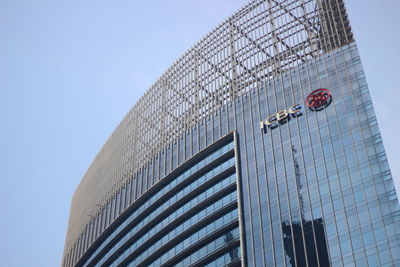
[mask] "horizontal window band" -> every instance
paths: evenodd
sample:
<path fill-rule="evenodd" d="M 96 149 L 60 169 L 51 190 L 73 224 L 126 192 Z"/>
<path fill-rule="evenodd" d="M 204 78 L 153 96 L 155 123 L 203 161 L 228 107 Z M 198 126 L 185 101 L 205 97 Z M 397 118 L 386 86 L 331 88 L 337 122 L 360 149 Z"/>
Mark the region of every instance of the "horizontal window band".
<path fill-rule="evenodd" d="M 206 225 L 214 221 L 220 217 L 236 209 L 237 209 L 237 202 L 233 202 L 217 211 L 195 224 L 191 227 L 183 232 L 177 236 L 178 240 L 174 240 L 176 241 L 171 243 L 174 245 L 182 239 L 183 240 L 189 236 L 197 231 L 200 227 L 201 226 Z M 151 243 L 153 243 L 159 239 L 154 238 L 154 240 L 152 237 Z"/>
<path fill-rule="evenodd" d="M 222 155 L 190 176 L 175 187 L 169 191 L 159 199 L 152 204 L 131 222 L 113 238 L 91 262 L 91 263 L 95 263 L 101 259 L 101 255 L 106 251 L 110 250 L 121 238 L 123 238 L 128 231 L 141 220 L 140 218 L 149 214 L 168 199 L 176 193 L 200 177 L 221 164 L 222 163 L 234 157 L 234 152 L 235 151 L 231 150 Z M 176 203 L 180 203 L 181 200 L 186 199 L 189 195 L 193 197 L 193 193 L 198 192 L 200 188 L 202 191 L 205 187 L 209 187 L 216 183 L 221 179 L 225 178 L 227 174 L 233 174 L 235 170 L 235 166 L 231 166 L 205 183 L 195 190 L 188 195 L 184 197 Z M 132 208 L 128 208 L 127 213 L 130 209 L 130 213 L 124 216 L 124 218 L 119 221 L 118 225 L 115 225 L 114 229 L 118 227 L 125 220 L 130 216 L 133 211 L 141 206 L 137 204 Z M 81 258 L 82 262 L 78 262 L 76 266 L 83 266 L 86 260 Z M 97 247 L 93 249 L 92 253 L 101 245 L 100 241 Z M 145 201 L 141 201 L 141 205 L 145 203 Z M 108 237 L 106 235 L 103 240 L 104 240 Z M 86 253 L 90 253 L 89 249 Z M 90 254 L 86 257 L 89 258 Z M 132 204 L 133 206 L 136 202 Z"/>
<path fill-rule="evenodd" d="M 217 259 L 228 252 L 232 249 L 241 247 L 240 246 L 240 239 L 236 239 L 230 241 L 222 247 L 219 248 L 211 254 L 208 255 L 197 262 L 189 266 L 192 267 L 202 267 L 211 262 Z M 234 260 L 227 266 L 232 267 L 241 266 L 241 258 L 236 259 Z M 167 267 L 169 263 L 166 263 L 161 266 L 163 267 Z"/>
<path fill-rule="evenodd" d="M 198 250 L 201 248 L 227 232 L 238 227 L 239 227 L 239 223 L 238 219 L 225 225 L 217 230 L 211 234 L 206 236 L 194 244 L 190 246 L 163 264 L 163 266 L 172 266 Z M 186 235 L 178 240 L 171 240 L 164 246 L 141 262 L 137 267 L 146 267 L 158 258 L 160 257 L 171 248 L 179 241 L 183 241 Z M 125 261 L 119 265 L 122 266 L 127 266 L 129 263 L 129 261 Z M 199 226 L 197 223 L 196 225 L 198 231 Z"/>
<path fill-rule="evenodd" d="M 150 195 L 154 194 L 154 192 L 165 186 L 169 182 L 171 178 L 176 177 L 183 173 L 185 170 L 190 169 L 190 166 L 193 165 L 207 157 L 207 155 L 211 154 L 217 151 L 230 143 L 234 140 L 233 132 L 230 132 L 212 144 L 202 150 L 198 153 L 194 155 L 179 166 L 174 170 L 159 181 L 154 185 L 134 202 L 125 211 L 120 214 L 118 218 L 111 223 L 97 238 L 93 243 L 85 252 L 80 258 L 77 262 L 75 266 L 78 267 L 84 266 L 86 262 L 98 248 L 102 245 L 103 241 L 107 239 L 109 235 L 130 216 L 132 212 L 142 205 Z M 115 238 L 117 238 L 118 234 Z"/>
<path fill-rule="evenodd" d="M 219 199 L 232 192 L 236 190 L 236 184 L 232 184 L 227 187 L 221 190 L 209 198 L 200 203 L 200 205 L 196 206 L 197 211 L 199 211 L 205 207 L 215 202 Z M 195 225 L 207 224 L 209 222 L 214 220 L 219 217 L 223 214 L 227 213 L 238 207 L 237 201 L 230 204 L 207 217 L 202 220 Z M 124 246 L 117 250 L 104 264 L 105 266 L 109 265 L 121 255 L 132 244 L 140 237 L 135 235 L 128 240 L 124 245 Z M 158 240 L 159 239 L 153 236 L 148 240 L 140 247 L 133 252 L 127 259 L 123 261 L 132 260 Z M 188 235 L 192 234 L 196 229 L 191 227 L 179 235 L 184 239 Z M 150 230 L 154 225 L 154 224 L 146 226 L 146 232 Z M 184 218 L 180 218 L 181 223 L 190 216 L 184 216 L 187 213 L 183 214 Z M 174 228 L 173 225 L 169 224 L 168 227 Z M 192 215 L 196 213 L 189 210 Z M 159 233 L 163 236 L 163 233 L 160 232 Z"/>
<path fill-rule="evenodd" d="M 242 263 L 242 259 L 241 257 L 239 258 L 234 260 L 230 263 L 225 266 L 226 267 L 240 267 Z M 197 267 L 197 265 L 195 266 Z"/>

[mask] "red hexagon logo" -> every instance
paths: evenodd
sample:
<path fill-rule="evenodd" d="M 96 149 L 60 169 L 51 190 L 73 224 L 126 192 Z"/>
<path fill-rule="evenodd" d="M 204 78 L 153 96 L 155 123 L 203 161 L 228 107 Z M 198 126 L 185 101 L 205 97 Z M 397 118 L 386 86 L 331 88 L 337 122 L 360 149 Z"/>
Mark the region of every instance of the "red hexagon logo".
<path fill-rule="evenodd" d="M 332 96 L 330 90 L 329 90 L 325 88 L 321 88 L 315 90 L 308 95 L 306 99 L 306 105 L 313 111 L 319 111 L 327 107 L 332 101 Z"/>

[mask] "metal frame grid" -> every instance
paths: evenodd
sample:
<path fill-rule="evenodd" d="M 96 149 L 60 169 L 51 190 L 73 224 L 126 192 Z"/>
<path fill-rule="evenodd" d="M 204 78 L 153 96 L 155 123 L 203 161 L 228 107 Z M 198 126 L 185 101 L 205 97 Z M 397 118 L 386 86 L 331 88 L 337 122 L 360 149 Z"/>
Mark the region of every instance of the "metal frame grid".
<path fill-rule="evenodd" d="M 79 239 L 85 228 L 116 193 L 117 189 L 126 183 L 145 163 L 150 161 L 165 147 L 200 121 L 214 113 L 222 107 L 248 91 L 257 88 L 270 79 L 282 73 L 324 53 L 352 42 L 353 38 L 345 10 L 343 0 L 253 0 L 214 29 L 173 64 L 147 91 L 144 95 L 131 109 L 101 149 L 82 180 L 73 197 L 64 255 L 70 254 L 72 245 Z"/>

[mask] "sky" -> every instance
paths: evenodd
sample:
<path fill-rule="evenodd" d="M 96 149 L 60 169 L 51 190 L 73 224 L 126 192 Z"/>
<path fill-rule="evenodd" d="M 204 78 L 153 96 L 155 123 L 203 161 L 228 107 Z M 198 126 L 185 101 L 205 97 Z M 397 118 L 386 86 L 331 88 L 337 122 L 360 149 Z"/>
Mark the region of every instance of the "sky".
<path fill-rule="evenodd" d="M 117 0 L 112 1 L 100 0 L 0 0 L 0 219 L 0 266 L 36 267 L 59 266 L 61 262 L 68 219 L 71 198 L 82 177 L 99 150 L 128 110 L 162 73 L 181 55 L 221 21 L 246 4 L 246 0 L 159 0 L 139 1 Z M 398 14 L 400 0 L 346 0 L 347 8 L 360 53 L 389 161 L 397 188 L 400 189 L 400 142 L 396 140 L 400 127 L 398 100 L 400 96 L 400 76 L 398 65 L 400 55 L 398 51 L 400 22 Z"/>

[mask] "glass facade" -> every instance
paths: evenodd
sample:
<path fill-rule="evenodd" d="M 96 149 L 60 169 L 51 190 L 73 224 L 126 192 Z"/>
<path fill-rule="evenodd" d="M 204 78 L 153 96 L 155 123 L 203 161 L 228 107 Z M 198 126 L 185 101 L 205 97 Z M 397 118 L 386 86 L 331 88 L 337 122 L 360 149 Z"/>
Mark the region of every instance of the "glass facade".
<path fill-rule="evenodd" d="M 286 69 L 274 64 L 274 75 L 227 102 L 213 113 L 203 118 L 168 145 L 159 149 L 159 153 L 145 164 L 119 187 L 81 234 L 64 260 L 64 266 L 278 266 L 400 266 L 400 208 L 356 44 L 347 30 L 334 24 L 345 15 L 337 11 L 343 8 L 341 0 L 324 0 L 319 14 L 321 18 L 320 41 L 325 43 L 314 47 L 313 56 L 299 64 Z M 301 1 L 284 1 L 290 9 L 259 0 L 273 11 L 279 10 L 293 17 L 294 8 L 302 8 Z M 335 23 L 324 25 L 329 19 Z M 334 13 L 323 13 L 330 8 Z M 347 43 L 340 42 L 348 36 Z M 333 35 L 339 29 L 338 37 Z M 290 51 L 299 57 L 300 53 Z"/>
<path fill-rule="evenodd" d="M 399 248 L 400 214 L 398 201 L 394 187 L 357 49 L 355 43 L 351 44 L 326 54 L 272 81 L 264 88 L 249 95 L 242 103 L 243 117 L 251 117 L 256 121 L 267 116 L 296 103 L 305 103 L 306 96 L 316 88 L 329 88 L 332 94 L 332 103 L 323 110 L 315 111 L 305 108 L 302 115 L 265 132 L 261 132 L 245 122 L 238 121 L 238 125 L 244 125 L 244 133 L 253 132 L 252 138 L 245 138 L 254 147 L 241 146 L 241 150 L 247 150 L 250 158 L 242 163 L 255 172 L 242 173 L 244 187 L 255 194 L 243 195 L 248 208 L 244 208 L 245 214 L 249 213 L 250 220 L 246 222 L 246 233 L 256 231 L 263 234 L 252 235 L 247 239 L 248 249 L 258 251 L 268 248 L 265 252 L 248 258 L 250 266 L 276 265 L 280 266 L 318 266 L 326 266 L 330 263 L 334 266 L 399 266 Z M 254 202 L 258 207 L 253 209 Z"/>
<path fill-rule="evenodd" d="M 101 242 L 97 244 L 90 256 L 79 261 L 77 266 L 157 266 L 166 265 L 187 266 L 197 264 L 212 266 L 217 263 L 229 264 L 233 266 L 240 263 L 240 233 L 239 229 L 237 175 L 233 133 L 214 144 L 210 145 L 198 154 L 194 155 L 185 165 L 175 170 L 165 179 L 156 184 L 134 205 L 127 210 L 109 231 L 105 232 Z"/>

